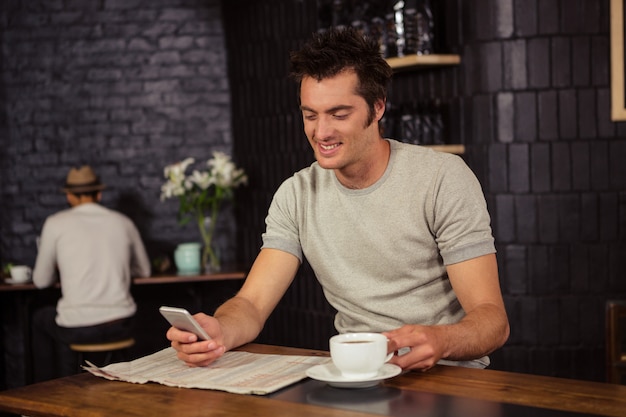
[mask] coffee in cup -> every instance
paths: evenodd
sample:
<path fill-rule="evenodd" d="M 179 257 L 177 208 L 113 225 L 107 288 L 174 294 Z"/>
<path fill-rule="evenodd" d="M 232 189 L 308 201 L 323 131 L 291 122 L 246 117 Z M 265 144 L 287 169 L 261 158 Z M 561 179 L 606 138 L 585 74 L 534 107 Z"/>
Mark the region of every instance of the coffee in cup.
<path fill-rule="evenodd" d="M 16 266 L 11 266 L 10 271 L 11 278 L 14 282 L 19 283 L 23 283 L 27 282 L 31 280 L 32 270 L 29 266 L 23 265 L 14 265 Z"/>
<path fill-rule="evenodd" d="M 379 333 L 346 333 L 331 337 L 329 343 L 332 362 L 341 372 L 343 377 L 350 379 L 365 379 L 375 377 L 384 364 L 393 356 L 387 353 L 387 347 L 388 339 L 383 335 Z"/>

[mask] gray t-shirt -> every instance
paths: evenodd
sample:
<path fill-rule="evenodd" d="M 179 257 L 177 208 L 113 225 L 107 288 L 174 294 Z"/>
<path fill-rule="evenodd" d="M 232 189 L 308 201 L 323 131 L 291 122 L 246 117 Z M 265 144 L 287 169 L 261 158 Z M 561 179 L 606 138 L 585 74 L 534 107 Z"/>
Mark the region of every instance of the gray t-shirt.
<path fill-rule="evenodd" d="M 376 183 L 366 189 L 352 190 L 341 185 L 332 170 L 323 169 L 316 163 L 298 172 L 284 182 L 276 192 L 266 219 L 267 229 L 263 236 L 263 248 L 275 248 L 295 255 L 302 261 L 304 255 L 312 267 L 330 304 L 337 310 L 335 325 L 338 332 L 387 331 L 409 324 L 431 325 L 456 323 L 465 315 L 447 278 L 445 266 L 494 252 L 495 248 L 485 201 L 480 185 L 475 176 L 460 157 L 390 140 L 391 154 L 386 171 Z M 472 363 L 453 363 L 484 368 L 489 362 L 486 357 Z"/>

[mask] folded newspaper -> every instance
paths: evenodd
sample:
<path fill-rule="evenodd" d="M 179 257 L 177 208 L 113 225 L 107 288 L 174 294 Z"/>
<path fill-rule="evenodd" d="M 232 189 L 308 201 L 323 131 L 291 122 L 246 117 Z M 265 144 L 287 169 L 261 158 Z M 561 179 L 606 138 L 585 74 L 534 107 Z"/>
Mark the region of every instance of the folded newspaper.
<path fill-rule="evenodd" d="M 322 357 L 250 353 L 238 351 L 226 352 L 223 356 L 208 367 L 189 367 L 179 360 L 174 349 L 170 347 L 153 354 L 128 362 L 115 363 L 104 367 L 98 367 L 90 363 L 83 368 L 94 375 L 112 380 L 118 380 L 141 384 L 150 382 L 154 382 L 173 387 L 194 388 L 218 390 L 234 393 L 263 395 L 268 394 L 306 378 L 305 371 L 312 366 L 329 362 L 330 358 Z"/>

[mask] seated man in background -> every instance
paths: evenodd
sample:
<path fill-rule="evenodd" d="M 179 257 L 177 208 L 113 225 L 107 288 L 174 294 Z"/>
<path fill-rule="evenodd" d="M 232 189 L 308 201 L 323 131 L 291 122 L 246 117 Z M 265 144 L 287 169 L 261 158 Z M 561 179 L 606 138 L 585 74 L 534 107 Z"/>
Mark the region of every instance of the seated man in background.
<path fill-rule="evenodd" d="M 389 351 L 409 351 L 390 360 L 404 369 L 426 370 L 439 363 L 482 368 L 489 364 L 488 354 L 504 344 L 509 334 L 509 325 L 500 289 L 490 218 L 479 182 L 460 157 L 381 137 L 379 123 L 385 111 L 387 86 L 393 71 L 382 57 L 377 42 L 349 28 L 315 34 L 313 40 L 291 55 L 291 73 L 300 84 L 300 103 L 305 133 L 316 157 L 316 162 L 287 179 L 277 191 L 270 206 L 261 250 L 238 294 L 220 307 L 212 317 L 200 312 L 194 316 L 213 340 L 199 342 L 195 335 L 173 328 L 168 329 L 167 336 L 180 359 L 190 366 L 206 366 L 231 349 L 255 339 L 294 278 L 304 256 L 308 260 L 329 302 L 337 311 L 335 326 L 338 332 L 381 332 L 389 338 Z"/>
<path fill-rule="evenodd" d="M 139 233 L 131 220 L 122 214 L 99 205 L 104 187 L 90 166 L 69 170 L 63 191 L 71 208 L 62 211 L 47 218 L 43 226 L 38 254 L 33 274 L 33 282 L 39 288 L 49 287 L 56 282 L 58 269 L 62 294 L 56 306 L 47 306 L 34 313 L 33 332 L 34 371 L 36 382 L 77 373 L 77 353 L 70 351 L 69 344 L 106 342 L 132 336 L 132 320 L 136 310 L 136 305 L 130 292 L 131 276 L 150 276 L 150 263 Z"/>

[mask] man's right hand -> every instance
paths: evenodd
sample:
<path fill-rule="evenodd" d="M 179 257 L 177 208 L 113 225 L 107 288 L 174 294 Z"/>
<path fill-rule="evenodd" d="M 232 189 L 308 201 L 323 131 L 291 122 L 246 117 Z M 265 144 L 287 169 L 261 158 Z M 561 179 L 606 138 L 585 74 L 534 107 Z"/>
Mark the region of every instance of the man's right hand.
<path fill-rule="evenodd" d="M 208 341 L 199 341 L 196 335 L 173 328 L 169 329 L 166 336 L 171 342 L 171 346 L 177 351 L 177 357 L 191 367 L 208 366 L 229 350 L 253 341 L 260 333 L 266 321 L 292 282 L 300 265 L 299 259 L 292 254 L 275 249 L 262 249 L 254 263 L 242 287 L 237 295 L 228 300 L 215 311 L 214 316 L 198 313 L 193 316 L 212 339 Z"/>
<path fill-rule="evenodd" d="M 208 366 L 224 354 L 226 349 L 223 343 L 223 335 L 219 321 L 213 317 L 202 313 L 198 313 L 193 316 L 203 329 L 210 335 L 212 339 L 207 341 L 199 340 L 195 334 L 172 327 L 167 331 L 166 335 L 167 339 L 171 341 L 171 345 L 177 352 L 177 357 L 186 364 L 191 367 L 201 367 Z"/>

